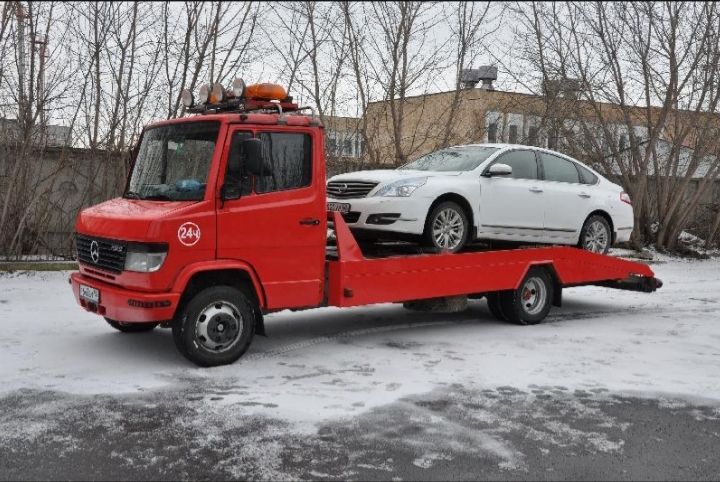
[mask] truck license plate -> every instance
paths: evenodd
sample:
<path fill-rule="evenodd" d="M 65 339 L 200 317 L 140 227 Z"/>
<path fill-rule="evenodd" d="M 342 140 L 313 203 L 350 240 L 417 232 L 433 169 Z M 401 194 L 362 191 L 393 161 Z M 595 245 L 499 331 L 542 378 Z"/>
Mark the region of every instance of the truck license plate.
<path fill-rule="evenodd" d="M 79 297 L 97 304 L 100 300 L 100 293 L 98 289 L 94 288 L 84 285 L 80 284 L 79 289 Z"/>
<path fill-rule="evenodd" d="M 330 211 L 336 211 L 342 213 L 348 213 L 350 210 L 351 205 L 348 203 L 346 203 L 328 202 L 327 205 L 327 209 Z"/>

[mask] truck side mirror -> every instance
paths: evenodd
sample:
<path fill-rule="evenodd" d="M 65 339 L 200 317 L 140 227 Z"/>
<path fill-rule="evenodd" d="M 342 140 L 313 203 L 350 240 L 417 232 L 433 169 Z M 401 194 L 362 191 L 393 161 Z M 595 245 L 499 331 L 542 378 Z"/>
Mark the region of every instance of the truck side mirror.
<path fill-rule="evenodd" d="M 240 186 L 236 183 L 226 183 L 221 187 L 221 198 L 223 201 L 227 200 L 232 200 L 241 198 L 241 191 Z"/>
<path fill-rule="evenodd" d="M 501 163 L 497 163 L 490 166 L 484 174 L 486 177 L 503 176 L 507 176 L 512 174 L 512 167 L 506 164 Z"/>
<path fill-rule="evenodd" d="M 242 159 L 246 172 L 258 177 L 269 176 L 272 170 L 272 167 L 263 152 L 262 140 L 255 138 L 250 138 L 243 141 L 242 145 L 243 159 Z"/>

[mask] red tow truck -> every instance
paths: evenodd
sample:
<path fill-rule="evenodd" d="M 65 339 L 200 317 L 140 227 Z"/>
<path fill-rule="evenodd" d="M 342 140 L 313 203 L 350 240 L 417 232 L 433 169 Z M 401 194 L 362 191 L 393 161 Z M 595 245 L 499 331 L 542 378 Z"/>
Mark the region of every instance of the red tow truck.
<path fill-rule="evenodd" d="M 247 350 L 255 334 L 265 334 L 263 315 L 278 310 L 329 306 L 346 307 L 390 302 L 395 303 L 451 297 L 486 297 L 491 311 L 497 318 L 525 325 L 540 323 L 553 305 L 560 306 L 562 288 L 592 284 L 651 293 L 662 285 L 647 265 L 567 247 L 538 247 L 443 254 L 399 254 L 372 256 L 363 253 L 339 212 L 327 211 L 324 130 L 317 118 L 296 105 L 280 85 L 268 84 L 247 85 L 237 79 L 230 88 L 202 86 L 198 99 L 183 91 L 183 104 L 196 115 L 154 123 L 144 130 L 133 154 L 133 164 L 123 196 L 83 210 L 77 218 L 75 246 L 80 271 L 72 273 L 69 280 L 77 301 L 84 309 L 104 317 L 111 326 L 123 332 L 149 331 L 159 325 L 172 328 L 175 345 L 186 358 L 203 367 L 233 363 Z M 335 230 L 335 244 L 328 242 L 328 226 Z"/>

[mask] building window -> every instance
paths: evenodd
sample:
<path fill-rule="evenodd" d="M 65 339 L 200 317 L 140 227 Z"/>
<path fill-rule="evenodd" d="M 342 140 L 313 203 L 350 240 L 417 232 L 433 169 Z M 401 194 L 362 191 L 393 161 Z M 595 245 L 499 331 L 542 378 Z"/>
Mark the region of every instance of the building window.
<path fill-rule="evenodd" d="M 548 148 L 551 149 L 555 149 L 557 148 L 558 138 L 558 134 L 557 129 L 553 128 L 552 130 L 551 128 L 548 138 Z"/>
<path fill-rule="evenodd" d="M 516 125 L 510 125 L 509 128 L 509 143 L 513 144 L 517 144 L 518 142 L 518 126 Z"/>
<path fill-rule="evenodd" d="M 326 152 L 327 152 L 332 156 L 336 155 L 336 142 L 334 137 L 330 137 L 328 136 L 326 144 Z"/>
<path fill-rule="evenodd" d="M 349 157 L 353 156 L 353 143 L 351 138 L 347 136 L 346 136 L 344 140 L 343 141 L 343 155 Z"/>
<path fill-rule="evenodd" d="M 488 130 L 487 134 L 488 142 L 491 143 L 496 143 L 497 141 L 497 122 L 493 122 L 488 125 Z"/>
<path fill-rule="evenodd" d="M 538 140 L 538 135 L 539 131 L 538 127 L 534 126 L 530 126 L 532 127 L 529 127 L 528 138 L 528 144 L 530 145 L 537 146 L 539 145 Z"/>

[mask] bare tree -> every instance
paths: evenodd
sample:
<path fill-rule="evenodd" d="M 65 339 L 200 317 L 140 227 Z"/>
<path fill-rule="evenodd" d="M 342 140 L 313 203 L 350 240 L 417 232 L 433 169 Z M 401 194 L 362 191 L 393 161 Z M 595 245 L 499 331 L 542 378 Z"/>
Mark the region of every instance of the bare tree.
<path fill-rule="evenodd" d="M 544 99 L 543 126 L 567 141 L 557 147 L 585 159 L 606 174 L 618 178 L 634 200 L 635 226 L 633 240 L 637 246 L 652 240 L 661 248 L 674 248 L 681 233 L 718 177 L 717 163 L 718 105 L 717 82 L 719 33 L 718 7 L 715 3 L 633 2 L 620 4 L 567 2 L 560 4 L 520 4 L 515 10 L 523 34 L 519 36 L 530 71 L 539 72 L 531 86 Z M 692 181 L 700 168 L 704 174 L 699 184 Z M 697 189 L 690 194 L 690 187 L 697 184 Z"/>

